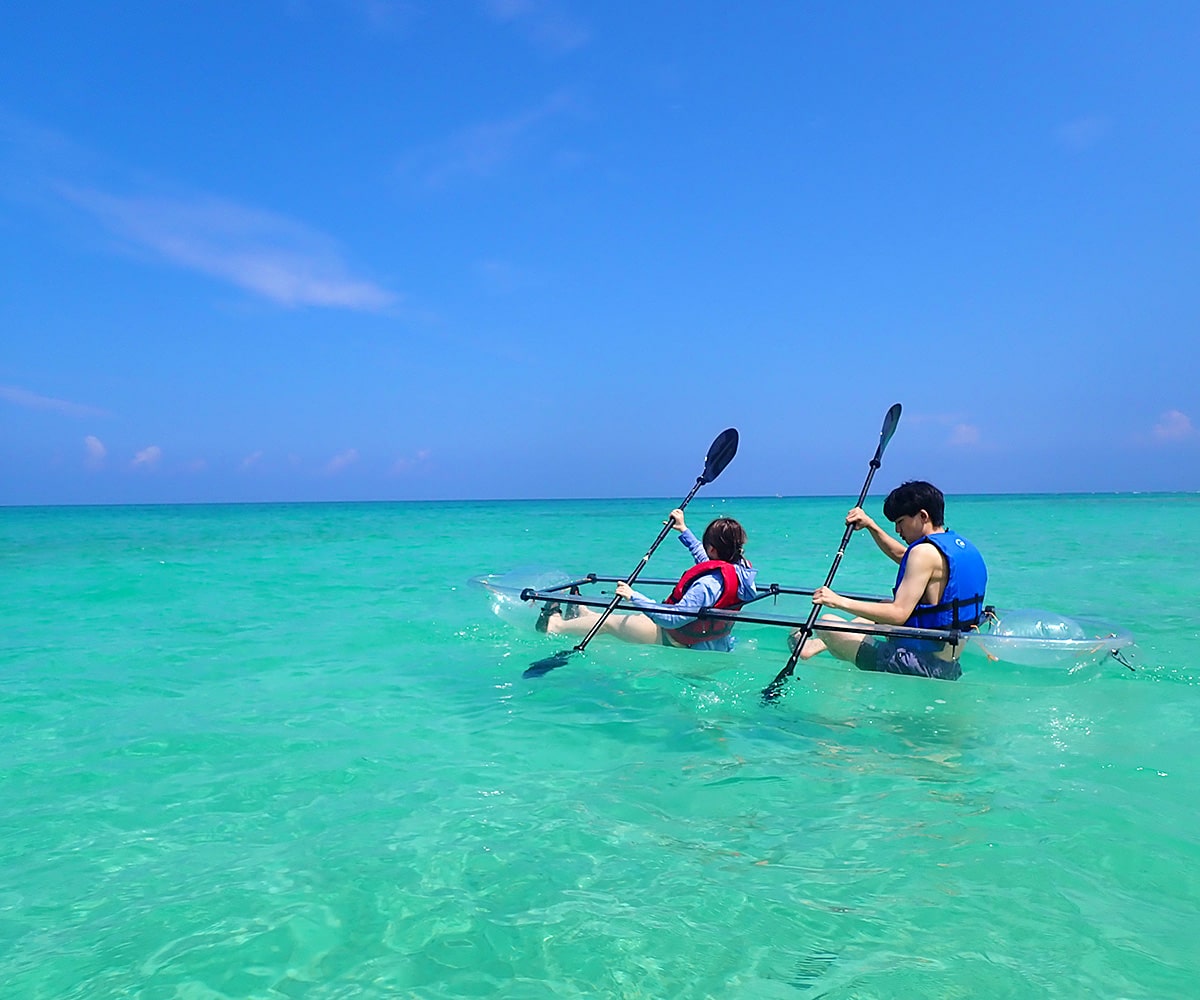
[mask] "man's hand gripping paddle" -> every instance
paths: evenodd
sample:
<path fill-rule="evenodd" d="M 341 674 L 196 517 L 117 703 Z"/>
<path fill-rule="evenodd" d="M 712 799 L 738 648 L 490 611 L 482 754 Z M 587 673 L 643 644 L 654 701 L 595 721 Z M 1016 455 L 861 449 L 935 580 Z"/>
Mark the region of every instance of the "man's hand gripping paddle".
<path fill-rule="evenodd" d="M 800 637 L 785 667 L 763 691 L 762 696 L 765 702 L 772 702 L 780 696 L 783 687 L 792 675 L 806 642 L 813 632 L 813 626 L 821 607 L 814 604 L 806 622 L 802 627 Z M 856 506 L 861 507 L 864 502 L 875 472 L 880 467 L 883 454 L 895 431 L 901 414 L 901 404 L 897 403 L 888 410 L 881 428 L 879 444 L 871 461 L 869 471 L 859 496 Z M 853 525 L 847 525 L 840 545 L 825 581 L 824 587 L 830 587 L 854 529 Z"/>
<path fill-rule="evenodd" d="M 685 508 L 701 486 L 712 482 L 719 476 L 736 454 L 739 439 L 737 429 L 730 428 L 719 434 L 708 450 L 703 471 L 688 494 L 678 506 L 679 510 Z M 620 600 L 619 595 L 614 595 L 611 601 L 581 641 L 570 650 L 564 650 L 535 662 L 523 672 L 523 677 L 530 678 L 539 677 L 552 670 L 567 664 L 571 656 L 582 651 L 601 628 Z M 625 583 L 632 585 L 654 552 L 670 531 L 670 518 Z"/>

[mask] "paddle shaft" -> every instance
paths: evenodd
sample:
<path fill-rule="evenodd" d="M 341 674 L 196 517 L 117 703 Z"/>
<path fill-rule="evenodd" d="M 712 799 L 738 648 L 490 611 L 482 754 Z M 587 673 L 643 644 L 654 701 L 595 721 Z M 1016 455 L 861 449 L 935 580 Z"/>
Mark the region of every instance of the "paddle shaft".
<path fill-rule="evenodd" d="M 819 605 L 814 604 L 801 630 L 801 635 L 785 666 L 763 692 L 764 699 L 771 700 L 778 696 L 779 691 L 793 673 L 807 639 L 812 635 L 813 626 L 821 609 Z M 855 506 L 861 508 L 865 500 L 875 473 L 880 468 L 883 453 L 899 419 L 899 404 L 896 404 L 887 414 L 876 451 L 869 464 L 869 470 Z M 853 525 L 847 524 L 839 547 L 824 583 L 825 588 L 831 586 L 849 541 L 855 530 Z"/>
<path fill-rule="evenodd" d="M 672 529 L 670 517 L 653 543 L 630 575 L 624 581 L 627 585 L 632 585 L 646 565 L 654 552 Z M 587 645 L 598 632 L 621 599 L 619 595 L 614 594 L 613 598 L 585 636 L 574 648 L 575 651 L 583 651 Z M 676 509 L 684 509 L 706 480 L 702 475 L 697 480 L 691 490 Z"/>
<path fill-rule="evenodd" d="M 767 689 L 774 689 L 788 679 L 794 671 L 804 645 L 812 633 L 812 628 L 822 607 L 814 604 L 801 630 L 801 637 L 784 668 Z M 825 588 L 831 586 L 849 541 L 855 530 L 854 526 L 847 525 L 840 544 L 824 583 Z M 877 460 L 872 460 L 871 467 L 856 505 L 860 508 L 864 502 L 875 472 L 882 464 Z"/>

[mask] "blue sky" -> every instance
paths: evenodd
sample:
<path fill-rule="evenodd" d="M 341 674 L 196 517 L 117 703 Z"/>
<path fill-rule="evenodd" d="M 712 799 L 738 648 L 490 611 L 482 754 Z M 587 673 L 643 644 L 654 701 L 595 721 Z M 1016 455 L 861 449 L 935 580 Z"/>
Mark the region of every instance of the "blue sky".
<path fill-rule="evenodd" d="M 0 504 L 683 495 L 699 472 L 706 446 L 726 425 L 740 428 L 742 449 L 717 487 L 725 495 L 857 494 L 889 404 L 906 408 L 875 486 L 920 476 L 952 492 L 1200 490 L 1200 62 L 1200 6 L 1193 3 L 576 3 L 569 0 L 263 0 L 253 3 L 13 2 L 0 17 Z"/>

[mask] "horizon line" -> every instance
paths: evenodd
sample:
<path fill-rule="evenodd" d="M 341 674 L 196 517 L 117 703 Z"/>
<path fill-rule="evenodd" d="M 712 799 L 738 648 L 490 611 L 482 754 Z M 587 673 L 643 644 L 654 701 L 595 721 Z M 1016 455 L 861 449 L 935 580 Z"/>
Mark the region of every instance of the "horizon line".
<path fill-rule="evenodd" d="M 653 500 L 671 500 L 669 496 L 632 495 L 596 497 L 486 497 L 354 499 L 262 500 L 199 500 L 92 502 L 14 503 L 0 503 L 2 510 L 85 508 L 243 506 L 355 505 L 378 504 L 539 503 L 550 502 L 573 503 L 614 502 Z M 1105 497 L 1136 496 L 1200 496 L 1200 489 L 1194 490 L 1086 490 L 953 493 L 946 496 L 956 499 L 1003 497 L 1058 497 L 1081 496 Z M 740 494 L 714 495 L 712 499 L 729 500 L 814 500 L 833 499 L 853 495 L 841 493 L 815 494 Z"/>

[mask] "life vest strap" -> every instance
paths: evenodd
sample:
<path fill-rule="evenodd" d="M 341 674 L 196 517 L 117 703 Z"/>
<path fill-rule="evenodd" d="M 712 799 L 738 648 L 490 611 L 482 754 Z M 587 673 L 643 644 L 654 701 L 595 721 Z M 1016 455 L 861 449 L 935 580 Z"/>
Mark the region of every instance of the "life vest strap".
<path fill-rule="evenodd" d="M 950 611 L 954 617 L 950 628 L 968 628 L 976 626 L 983 616 L 983 595 L 978 594 L 967 598 L 957 598 L 934 605 L 919 605 L 914 612 L 915 616 L 935 615 Z M 972 607 L 974 611 L 973 617 L 968 618 L 960 617 L 960 609 Z"/>

